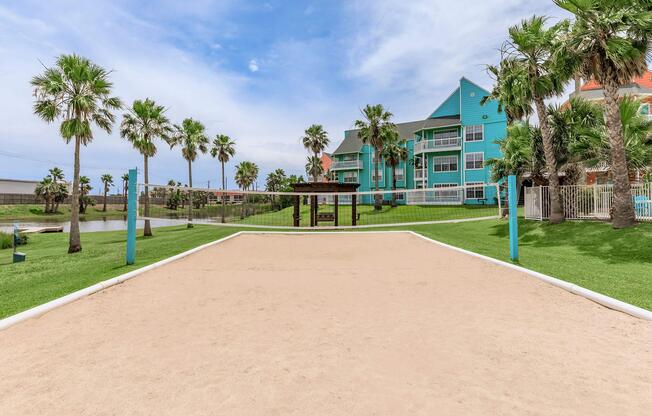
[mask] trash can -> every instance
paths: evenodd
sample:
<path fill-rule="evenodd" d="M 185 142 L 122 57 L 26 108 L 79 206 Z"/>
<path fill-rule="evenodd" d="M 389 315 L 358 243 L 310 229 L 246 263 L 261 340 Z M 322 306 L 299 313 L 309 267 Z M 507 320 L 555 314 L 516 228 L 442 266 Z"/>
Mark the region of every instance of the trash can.
<path fill-rule="evenodd" d="M 13 263 L 15 263 L 24 262 L 26 258 L 26 254 L 25 253 L 15 252 L 13 254 Z"/>

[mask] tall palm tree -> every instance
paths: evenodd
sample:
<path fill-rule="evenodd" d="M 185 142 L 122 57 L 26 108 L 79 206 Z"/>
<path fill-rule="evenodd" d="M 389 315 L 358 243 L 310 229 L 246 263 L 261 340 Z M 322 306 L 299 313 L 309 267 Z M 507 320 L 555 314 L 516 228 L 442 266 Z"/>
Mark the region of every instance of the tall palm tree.
<path fill-rule="evenodd" d="M 108 174 L 103 174 L 101 177 L 101 181 L 103 184 L 103 212 L 106 212 L 107 208 L 107 196 L 109 189 L 110 186 L 113 186 L 113 179 L 112 175 Z"/>
<path fill-rule="evenodd" d="M 314 157 L 318 159 L 321 152 L 327 147 L 330 142 L 328 134 L 324 129 L 322 125 L 313 124 L 305 130 L 302 139 L 303 146 L 308 150 L 312 152 Z M 313 175 L 313 181 L 318 182 L 318 176 Z"/>
<path fill-rule="evenodd" d="M 148 98 L 144 100 L 135 100 L 128 112 L 124 114 L 120 132 L 122 137 L 130 141 L 135 149 L 140 152 L 144 160 L 144 181 L 146 185 L 144 191 L 144 216 L 147 218 L 150 214 L 149 208 L 149 190 L 147 185 L 149 182 L 148 159 L 156 155 L 157 150 L 154 140 L 158 138 L 165 140 L 169 137 L 172 132 L 172 128 L 168 119 L 165 115 L 165 107 L 156 104 L 153 100 Z M 144 227 L 144 236 L 152 236 L 150 220 L 146 218 Z"/>
<path fill-rule="evenodd" d="M 218 159 L 221 164 L 221 172 L 222 186 L 221 188 L 224 192 L 226 187 L 225 165 L 235 154 L 235 143 L 229 136 L 222 134 L 218 134 L 213 141 L 210 151 L 211 156 Z M 222 196 L 222 202 L 221 219 L 222 223 L 225 223 L 225 213 L 226 195 L 223 191 Z"/>
<path fill-rule="evenodd" d="M 517 84 L 520 93 L 525 95 L 521 97 L 521 102 L 530 102 L 534 104 L 539 120 L 543 141 L 549 185 L 550 197 L 550 223 L 555 224 L 562 222 L 564 218 L 560 196 L 560 185 L 550 127 L 548 121 L 545 99 L 559 95 L 564 92 L 565 83 L 571 75 L 560 70 L 560 66 L 555 54 L 558 50 L 561 37 L 567 31 L 569 23 L 565 20 L 549 27 L 546 26 L 546 17 L 534 16 L 518 25 L 509 28 L 509 38 L 504 47 L 505 58 L 512 61 L 506 66 L 512 71 L 513 79 L 522 80 L 526 79 L 530 89 L 526 90 L 521 84 Z"/>
<path fill-rule="evenodd" d="M 532 111 L 530 98 L 530 86 L 525 68 L 516 60 L 503 56 L 498 66 L 491 65 L 487 66 L 487 71 L 494 80 L 494 85 L 490 95 L 486 96 L 481 99 L 481 106 L 492 100 L 497 101 L 499 111 L 504 111 L 507 117 L 509 125 L 513 122 L 530 116 Z"/>
<path fill-rule="evenodd" d="M 61 119 L 60 133 L 66 144 L 74 139 L 74 162 L 73 185 L 71 205 L 71 220 L 68 253 L 74 253 L 82 250 L 79 227 L 79 208 L 80 146 L 89 144 L 93 138 L 92 126 L 94 125 L 110 134 L 115 120 L 112 111 L 121 109 L 120 99 L 111 95 L 113 85 L 109 80 L 109 72 L 85 58 L 73 54 L 58 56 L 55 67 L 45 69 L 43 74 L 35 76 L 31 81 L 35 96 L 34 113 L 48 123 Z"/>
<path fill-rule="evenodd" d="M 306 172 L 313 177 L 313 182 L 317 182 L 320 175 L 324 174 L 324 171 L 321 159 L 319 156 L 312 155 L 307 157 L 307 162 L 305 166 Z"/>
<path fill-rule="evenodd" d="M 239 187 L 244 191 L 251 189 L 251 188 L 256 181 L 259 172 L 259 168 L 255 163 L 248 161 L 244 161 L 236 166 L 235 180 Z M 248 200 L 248 196 L 249 195 L 245 194 L 243 200 L 243 205 L 241 213 L 241 218 L 245 218 L 245 213 L 246 207 Z"/>
<path fill-rule="evenodd" d="M 604 87 L 606 122 L 609 138 L 614 188 L 613 217 L 613 228 L 629 227 L 635 223 L 635 216 L 630 187 L 618 92 L 620 86 L 630 82 L 633 77 L 642 75 L 647 68 L 647 58 L 650 52 L 650 42 L 652 38 L 652 19 L 649 2 L 636 0 L 552 0 L 556 4 L 574 15 L 575 21 L 567 41 L 570 52 L 569 56 L 576 57 L 578 71 L 584 78 L 597 80 Z"/>
<path fill-rule="evenodd" d="M 191 118 L 185 118 L 181 125 L 175 125 L 175 133 L 166 140 L 171 147 L 180 146 L 183 157 L 188 163 L 188 176 L 189 180 L 188 185 L 192 189 L 192 164 L 199 153 L 206 153 L 208 149 L 209 140 L 205 133 L 205 126 L 200 122 Z M 193 191 L 188 191 L 188 228 L 192 228 L 193 210 L 193 201 L 192 197 Z"/>
<path fill-rule="evenodd" d="M 385 134 L 384 145 L 381 156 L 385 161 L 387 165 L 391 168 L 392 174 L 392 190 L 396 192 L 396 168 L 402 161 L 406 161 L 408 158 L 408 152 L 405 140 L 402 140 L 397 130 L 395 129 L 387 129 Z M 396 193 L 392 193 L 392 207 L 397 207 L 396 197 Z"/>
<path fill-rule="evenodd" d="M 391 121 L 392 113 L 388 111 L 380 104 L 377 105 L 368 105 L 361 111 L 364 119 L 355 121 L 355 127 L 359 130 L 358 135 L 361 139 L 363 143 L 371 145 L 374 150 L 374 158 L 375 190 L 379 191 L 379 170 L 380 154 L 383 149 L 383 141 L 386 136 L 384 130 L 396 128 Z M 375 196 L 374 208 L 377 210 L 382 210 L 382 196 L 378 192 Z"/>
<path fill-rule="evenodd" d="M 129 173 L 126 173 L 121 176 L 121 178 L 123 186 L 123 211 L 127 212 L 128 191 L 129 177 Z"/>

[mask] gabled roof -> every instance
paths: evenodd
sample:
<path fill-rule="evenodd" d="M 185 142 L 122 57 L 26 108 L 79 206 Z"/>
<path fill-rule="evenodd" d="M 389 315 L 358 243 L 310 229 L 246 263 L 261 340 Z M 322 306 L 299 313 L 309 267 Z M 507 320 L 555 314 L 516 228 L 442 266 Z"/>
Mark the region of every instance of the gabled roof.
<path fill-rule="evenodd" d="M 652 90 L 652 71 L 647 70 L 642 76 L 633 78 L 631 83 L 622 86 L 625 87 L 638 86 L 639 88 L 648 89 Z M 583 85 L 580 90 L 582 91 L 601 90 L 604 88 L 595 80 L 590 80 Z"/>
<path fill-rule="evenodd" d="M 395 124 L 401 138 L 405 140 L 413 139 L 415 132 L 425 129 L 427 129 L 450 126 L 455 126 L 460 124 L 460 119 L 458 115 L 452 117 L 430 118 L 423 120 Z M 363 145 L 362 141 L 358 136 L 358 130 L 349 130 L 345 132 L 345 137 L 343 141 L 333 153 L 333 155 L 351 153 L 359 153 Z"/>

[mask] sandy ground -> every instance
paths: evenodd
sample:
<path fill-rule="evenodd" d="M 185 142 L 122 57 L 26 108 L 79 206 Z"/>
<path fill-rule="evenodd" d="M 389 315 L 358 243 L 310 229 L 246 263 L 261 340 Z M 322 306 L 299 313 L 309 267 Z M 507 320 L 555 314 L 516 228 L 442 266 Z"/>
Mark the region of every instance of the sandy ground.
<path fill-rule="evenodd" d="M 248 235 L 233 239 L 32 320 L 0 332 L 0 415 L 437 415 L 649 415 L 652 408 L 652 324 L 615 312 L 519 273 L 403 234 L 339 235 Z"/>

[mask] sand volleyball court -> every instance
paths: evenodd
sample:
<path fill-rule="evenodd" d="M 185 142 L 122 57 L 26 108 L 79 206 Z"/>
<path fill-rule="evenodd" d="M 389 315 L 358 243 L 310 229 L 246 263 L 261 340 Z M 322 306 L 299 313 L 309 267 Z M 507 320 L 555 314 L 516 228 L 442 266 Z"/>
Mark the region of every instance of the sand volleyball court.
<path fill-rule="evenodd" d="M 433 415 L 649 415 L 652 408 L 652 323 L 611 310 L 507 268 L 439 246 L 407 234 L 330 234 L 326 235 L 243 235 L 212 247 L 0 332 L 0 415 Z"/>

